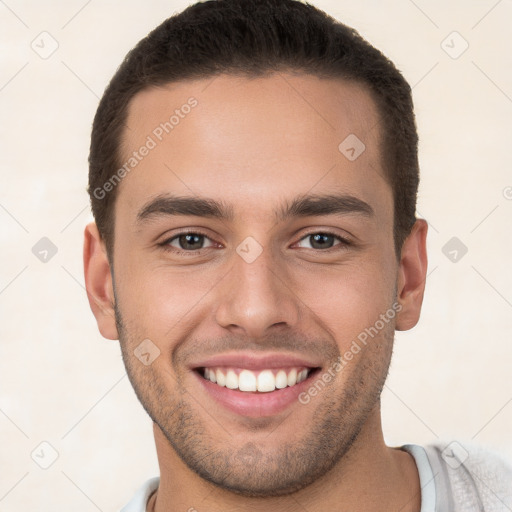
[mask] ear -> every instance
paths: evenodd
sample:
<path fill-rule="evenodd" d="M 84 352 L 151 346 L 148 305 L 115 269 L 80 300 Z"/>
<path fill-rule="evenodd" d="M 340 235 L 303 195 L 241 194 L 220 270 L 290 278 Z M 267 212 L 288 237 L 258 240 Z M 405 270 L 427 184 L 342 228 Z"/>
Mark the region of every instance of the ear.
<path fill-rule="evenodd" d="M 419 320 L 425 285 L 427 266 L 426 240 L 428 225 L 424 219 L 418 219 L 413 226 L 411 232 L 404 242 L 401 252 L 401 257 L 398 272 L 397 295 L 398 302 L 402 307 L 397 315 L 396 326 L 396 330 L 408 330 L 414 327 Z"/>
<path fill-rule="evenodd" d="M 84 244 L 83 255 L 85 282 L 89 304 L 98 324 L 98 328 L 103 337 L 113 340 L 117 340 L 119 338 L 116 326 L 114 308 L 114 297 L 111 271 L 107 256 L 105 245 L 94 222 L 90 222 L 86 227 L 84 233 Z"/>

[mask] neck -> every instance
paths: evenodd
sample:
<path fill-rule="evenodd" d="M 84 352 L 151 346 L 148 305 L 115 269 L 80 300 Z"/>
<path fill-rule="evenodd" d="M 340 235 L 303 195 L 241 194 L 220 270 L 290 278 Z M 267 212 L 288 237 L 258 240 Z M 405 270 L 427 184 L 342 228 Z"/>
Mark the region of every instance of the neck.
<path fill-rule="evenodd" d="M 265 512 L 269 510 L 278 510 L 318 512 L 328 510 L 343 512 L 356 510 L 381 511 L 384 503 L 387 510 L 399 510 L 403 512 L 420 512 L 421 493 L 416 465 L 411 455 L 404 451 L 386 446 L 383 439 L 380 417 L 380 408 L 376 408 L 369 416 L 361 431 L 349 450 L 328 473 L 310 485 L 292 494 L 278 497 L 254 498 L 241 496 L 216 486 L 198 476 L 187 467 L 173 449 L 158 426 L 154 424 L 155 441 L 160 469 L 160 486 L 148 503 L 147 511 L 162 512 L 205 510 L 212 512 L 221 512 L 227 510 L 252 510 L 256 512 Z"/>

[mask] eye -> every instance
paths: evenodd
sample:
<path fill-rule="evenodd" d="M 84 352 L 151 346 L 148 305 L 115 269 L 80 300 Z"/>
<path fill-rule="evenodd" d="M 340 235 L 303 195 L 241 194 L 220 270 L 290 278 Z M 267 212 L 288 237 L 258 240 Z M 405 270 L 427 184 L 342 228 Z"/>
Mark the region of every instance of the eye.
<path fill-rule="evenodd" d="M 310 233 L 301 239 L 299 243 L 304 240 L 309 241 L 311 247 L 305 247 L 307 248 L 324 250 L 328 250 L 336 246 L 341 245 L 340 249 L 342 249 L 349 245 L 351 246 L 350 241 L 340 236 L 333 233 L 321 231 L 322 232 L 318 232 Z M 340 243 L 333 245 L 334 238 L 340 241 Z"/>
<path fill-rule="evenodd" d="M 164 249 L 179 253 L 189 252 L 188 253 L 214 246 L 212 242 L 209 246 L 204 246 L 205 240 L 210 240 L 207 235 L 199 232 L 182 232 L 166 240 L 160 244 Z"/>

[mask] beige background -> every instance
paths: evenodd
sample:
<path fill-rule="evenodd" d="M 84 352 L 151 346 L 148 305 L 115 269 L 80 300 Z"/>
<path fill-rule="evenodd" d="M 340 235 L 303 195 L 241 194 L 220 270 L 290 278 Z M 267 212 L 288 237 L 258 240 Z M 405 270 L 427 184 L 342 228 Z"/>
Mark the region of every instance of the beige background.
<path fill-rule="evenodd" d="M 0 2 L 1 66 L 0 74 L 1 144 L 0 212 L 2 263 L 0 268 L 1 348 L 0 438 L 0 511 L 33 510 L 117 511 L 146 479 L 158 473 L 150 420 L 136 399 L 125 373 L 117 341 L 105 341 L 99 334 L 83 288 L 82 247 L 83 227 L 91 219 L 86 192 L 88 151 L 91 122 L 101 93 L 126 52 L 153 27 L 188 4 L 183 1 L 59 1 L 35 2 L 8 0 Z M 512 152 L 512 59 L 510 49 L 511 1 L 341 0 L 317 0 L 313 3 L 356 29 L 391 58 L 413 86 L 420 137 L 421 181 L 418 211 L 429 223 L 429 274 L 422 318 L 415 330 L 397 334 L 395 354 L 383 398 L 383 419 L 386 442 L 391 445 L 431 442 L 439 438 L 472 441 L 512 455 L 512 384 L 510 373 L 512 354 L 512 236 Z M 57 254 L 44 264 L 31 251 L 40 238 L 47 237 L 59 248 Z M 467 254 L 454 263 L 441 250 L 454 235 L 469 248 Z M 38 36 L 46 30 L 60 47 L 45 60 L 31 46 L 31 41 L 51 50 L 50 36 Z M 51 448 L 38 446 L 46 440 L 60 455 L 47 470 L 37 465 L 51 462 Z M 470 47 L 456 59 L 451 57 L 463 48 L 464 41 L 451 34 L 457 30 Z"/>

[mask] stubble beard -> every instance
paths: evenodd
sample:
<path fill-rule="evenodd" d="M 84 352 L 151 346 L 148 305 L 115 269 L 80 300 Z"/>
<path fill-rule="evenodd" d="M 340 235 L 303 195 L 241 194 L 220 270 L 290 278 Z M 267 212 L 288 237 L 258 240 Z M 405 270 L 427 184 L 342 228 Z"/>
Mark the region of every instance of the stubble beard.
<path fill-rule="evenodd" d="M 273 449 L 250 440 L 251 431 L 246 432 L 248 440 L 237 446 L 230 442 L 229 425 L 224 426 L 224 432 L 218 421 L 208 414 L 187 391 L 180 373 L 175 377 L 168 371 L 156 371 L 153 365 L 145 366 L 134 356 L 133 351 L 142 338 L 129 333 L 116 306 L 115 313 L 122 355 L 129 379 L 140 402 L 150 417 L 158 426 L 175 452 L 191 470 L 205 480 L 221 488 L 246 497 L 274 497 L 288 495 L 308 486 L 337 466 L 342 470 L 344 457 L 356 441 L 370 413 L 378 403 L 389 370 L 394 334 L 394 323 L 388 324 L 372 342 L 372 357 L 366 358 L 358 374 L 352 374 L 340 390 L 332 382 L 307 404 L 299 407 L 314 407 L 313 422 L 304 426 L 292 419 L 295 412 L 284 420 L 303 430 L 300 442 L 276 442 Z M 220 435 L 214 436 L 209 429 L 213 425 L 221 430 Z M 174 381 L 174 389 L 169 389 L 165 382 Z M 266 438 L 279 434 L 279 426 Z"/>

